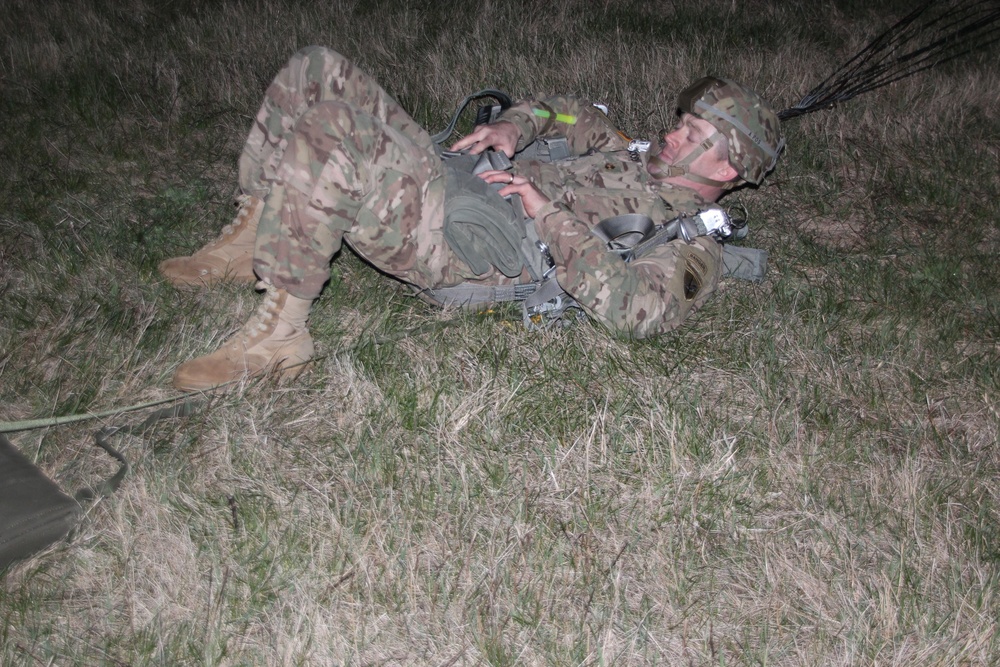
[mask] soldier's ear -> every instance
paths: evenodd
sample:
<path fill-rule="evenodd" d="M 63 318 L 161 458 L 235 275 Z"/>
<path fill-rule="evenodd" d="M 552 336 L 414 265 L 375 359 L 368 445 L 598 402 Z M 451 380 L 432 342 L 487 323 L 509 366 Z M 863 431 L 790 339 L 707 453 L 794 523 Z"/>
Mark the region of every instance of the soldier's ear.
<path fill-rule="evenodd" d="M 727 182 L 734 180 L 738 175 L 738 173 L 734 167 L 726 160 L 719 168 L 716 173 L 716 180 Z"/>

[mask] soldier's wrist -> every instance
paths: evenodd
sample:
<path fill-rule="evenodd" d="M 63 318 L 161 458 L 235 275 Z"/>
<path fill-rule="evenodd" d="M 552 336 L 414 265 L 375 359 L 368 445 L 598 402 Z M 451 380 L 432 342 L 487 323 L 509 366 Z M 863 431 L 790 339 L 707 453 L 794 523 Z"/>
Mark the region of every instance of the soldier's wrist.
<path fill-rule="evenodd" d="M 533 117 L 528 113 L 512 108 L 505 112 L 500 118 L 500 120 L 509 122 L 517 128 L 519 132 L 519 137 L 517 141 L 515 151 L 521 151 L 536 138 L 535 129 Z"/>

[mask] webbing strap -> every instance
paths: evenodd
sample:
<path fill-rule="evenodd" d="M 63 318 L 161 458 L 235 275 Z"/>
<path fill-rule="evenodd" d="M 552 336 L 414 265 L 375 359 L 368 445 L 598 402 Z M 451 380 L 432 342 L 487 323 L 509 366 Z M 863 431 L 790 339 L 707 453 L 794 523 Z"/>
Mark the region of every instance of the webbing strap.
<path fill-rule="evenodd" d="M 533 311 L 563 295 L 564 291 L 554 278 L 524 284 L 499 286 L 465 283 L 455 286 L 421 290 L 419 294 L 443 306 L 467 308 L 506 302 L 523 302 L 526 310 Z M 616 252 L 627 261 L 644 255 L 656 247 L 677 239 L 680 227 L 676 220 L 657 228 L 649 217 L 641 214 L 623 214 L 602 221 L 591 230 L 593 234 L 609 245 L 609 251 Z M 723 277 L 759 282 L 766 276 L 768 254 L 764 250 L 723 244 Z"/>
<path fill-rule="evenodd" d="M 567 138 L 562 136 L 556 136 L 548 138 L 538 138 L 516 154 L 515 159 L 521 161 L 528 161 L 535 160 L 543 162 L 556 162 L 572 157 L 572 152 Z"/>
<path fill-rule="evenodd" d="M 615 250 L 631 248 L 655 231 L 655 226 L 651 218 L 643 214 L 633 213 L 620 215 L 603 220 L 591 230 L 593 234 L 608 244 L 609 248 Z"/>
<path fill-rule="evenodd" d="M 627 261 L 644 255 L 654 248 L 676 239 L 683 231 L 678 219 L 657 228 L 649 217 L 639 214 L 626 214 L 605 219 L 592 229 L 593 234 L 608 244 L 609 251 L 616 252 Z M 723 276 L 754 282 L 761 282 L 766 274 L 768 254 L 765 250 L 723 244 Z"/>
<path fill-rule="evenodd" d="M 432 136 L 431 139 L 434 144 L 442 144 L 450 137 L 454 130 L 462 113 L 469 103 L 474 100 L 483 97 L 492 97 L 500 101 L 502 110 L 510 107 L 513 103 L 510 97 L 504 92 L 494 89 L 483 89 L 467 97 L 461 102 L 446 128 L 442 131 Z"/>
<path fill-rule="evenodd" d="M 558 298 L 564 294 L 567 300 L 573 301 L 554 277 L 540 283 L 537 290 L 524 300 L 525 309 L 529 311 L 538 310 L 541 306 Z"/>
<path fill-rule="evenodd" d="M 465 308 L 475 307 L 497 303 L 523 301 L 539 289 L 539 283 L 533 282 L 525 284 L 494 286 L 469 283 L 464 283 L 454 286 L 420 290 L 419 294 L 429 298 L 443 306 Z"/>

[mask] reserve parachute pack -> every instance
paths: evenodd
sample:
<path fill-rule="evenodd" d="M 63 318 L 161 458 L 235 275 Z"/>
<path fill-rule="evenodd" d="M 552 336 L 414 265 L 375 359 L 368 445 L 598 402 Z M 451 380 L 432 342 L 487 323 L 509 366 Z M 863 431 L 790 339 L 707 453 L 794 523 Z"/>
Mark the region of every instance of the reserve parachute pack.
<path fill-rule="evenodd" d="M 472 100 L 490 96 L 499 103 L 478 108 L 475 125 L 493 123 L 513 101 L 503 92 L 488 88 L 468 96 L 461 104 L 446 129 L 432 137 L 446 166 L 445 241 L 478 276 L 493 268 L 513 279 L 526 267 L 532 281 L 520 284 L 496 286 L 468 283 L 443 288 L 418 290 L 420 297 L 441 306 L 477 310 L 502 302 L 521 302 L 524 325 L 530 329 L 569 324 L 582 314 L 582 308 L 559 284 L 554 275 L 555 264 L 546 245 L 539 238 L 532 220 L 526 216 L 517 194 L 502 198 L 496 193 L 503 184 L 488 184 L 477 176 L 485 170 L 509 171 L 516 160 L 553 162 L 573 157 L 565 137 L 538 138 L 512 157 L 490 150 L 478 155 L 446 150 L 441 146 L 453 132 L 461 114 Z M 621 215 L 601 221 L 591 232 L 627 263 L 676 238 L 691 242 L 695 237 L 709 235 L 723 244 L 723 275 L 758 282 L 766 273 L 767 253 L 761 250 L 732 246 L 726 242 L 746 238 L 746 215 L 735 216 L 714 205 L 693 215 L 657 222 L 641 214 Z M 635 140 L 627 148 L 632 152 L 646 152 L 651 143 Z M 606 114 L 606 107 L 595 105 Z"/>

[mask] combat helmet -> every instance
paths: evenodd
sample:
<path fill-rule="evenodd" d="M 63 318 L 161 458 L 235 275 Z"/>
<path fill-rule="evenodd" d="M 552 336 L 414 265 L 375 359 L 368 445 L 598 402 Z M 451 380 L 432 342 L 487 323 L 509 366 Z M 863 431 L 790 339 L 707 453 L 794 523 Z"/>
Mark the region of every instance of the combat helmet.
<path fill-rule="evenodd" d="M 755 184 L 762 182 L 765 176 L 775 165 L 785 143 L 781 135 L 780 124 L 777 115 L 763 99 L 753 91 L 730 80 L 708 76 L 698 80 L 681 92 L 678 98 L 678 107 L 681 112 L 689 113 L 710 123 L 728 140 L 729 161 L 743 180 Z"/>

